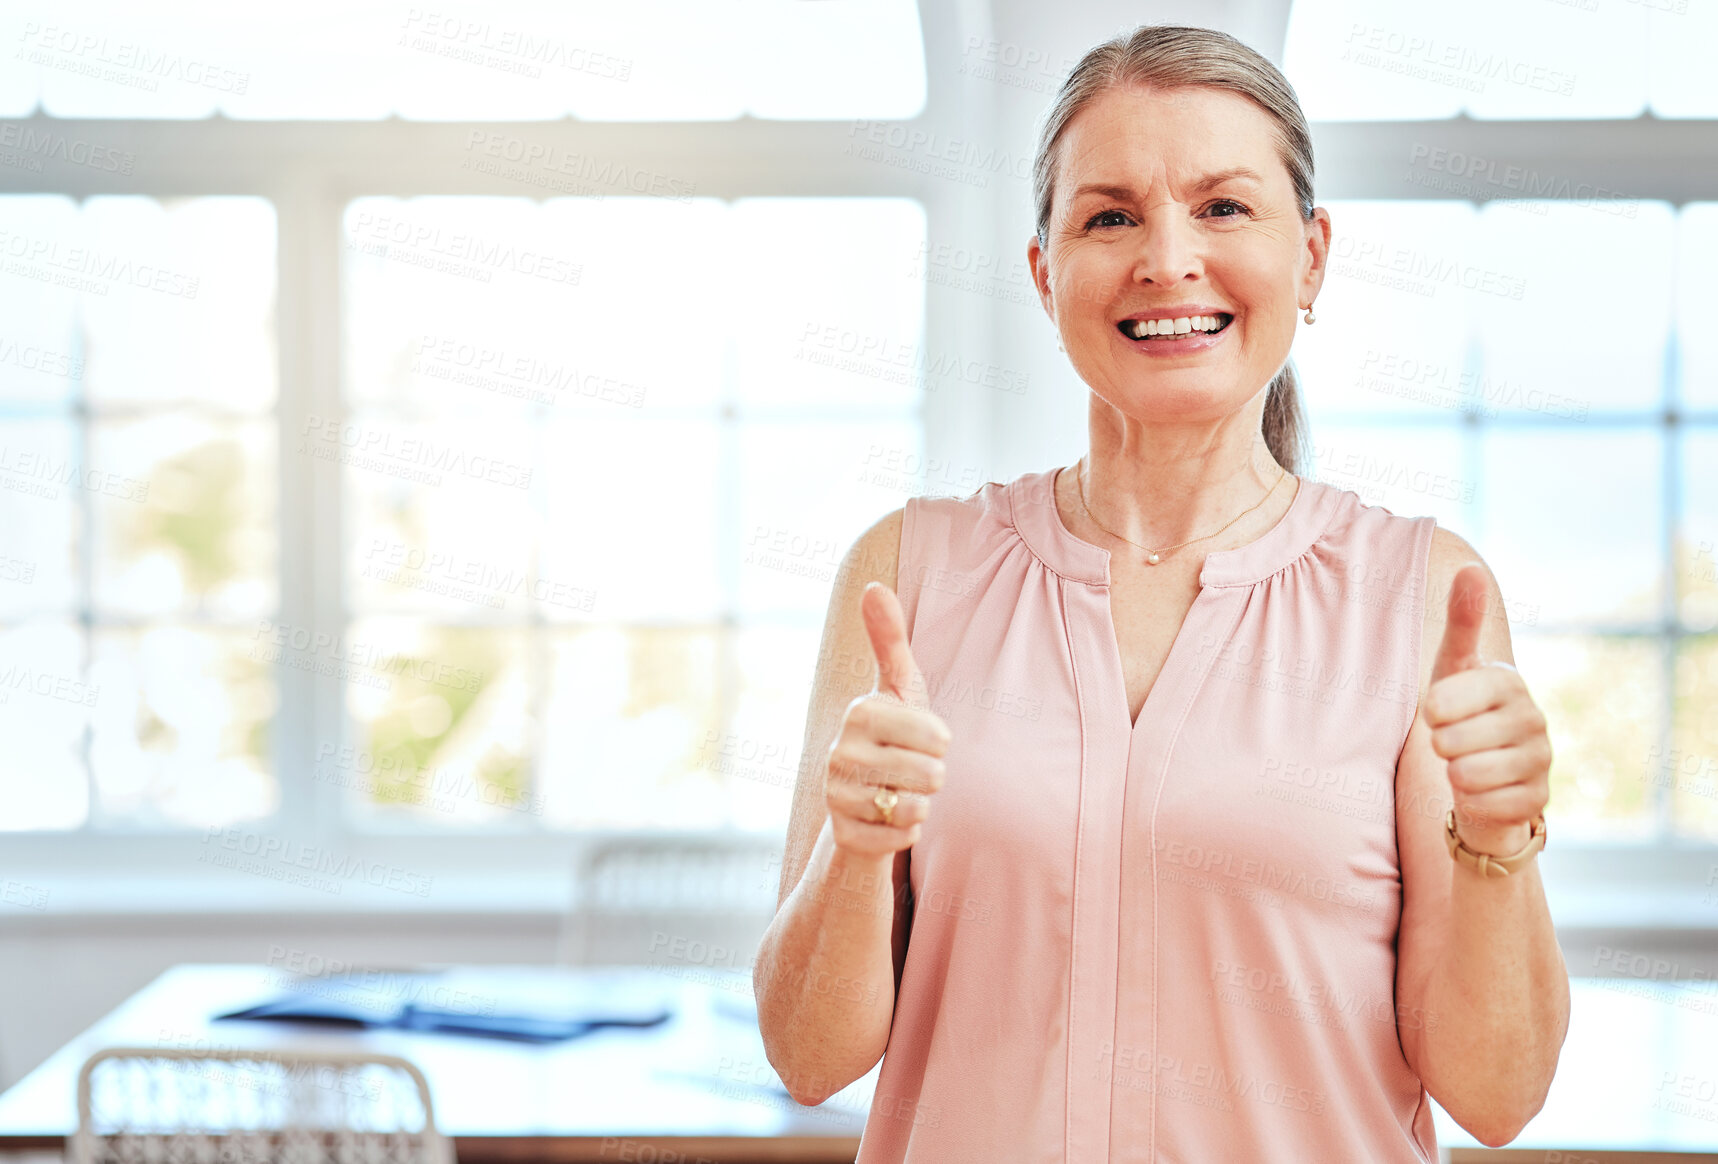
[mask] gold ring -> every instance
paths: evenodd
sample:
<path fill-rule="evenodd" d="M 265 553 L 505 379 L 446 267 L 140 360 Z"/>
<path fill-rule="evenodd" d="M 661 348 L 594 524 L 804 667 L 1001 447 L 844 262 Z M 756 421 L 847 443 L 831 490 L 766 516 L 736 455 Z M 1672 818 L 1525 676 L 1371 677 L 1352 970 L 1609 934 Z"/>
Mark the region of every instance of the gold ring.
<path fill-rule="evenodd" d="M 892 788 L 885 786 L 879 788 L 873 798 L 873 802 L 881 814 L 881 824 L 892 825 L 893 811 L 899 799 L 898 792 Z"/>

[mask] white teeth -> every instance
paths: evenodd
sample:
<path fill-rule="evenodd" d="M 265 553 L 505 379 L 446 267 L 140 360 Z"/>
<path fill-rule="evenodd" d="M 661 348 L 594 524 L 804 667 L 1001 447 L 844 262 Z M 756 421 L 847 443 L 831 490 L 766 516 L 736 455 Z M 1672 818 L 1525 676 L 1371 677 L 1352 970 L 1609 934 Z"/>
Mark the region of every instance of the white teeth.
<path fill-rule="evenodd" d="M 1142 338 L 1153 335 L 1184 334 L 1193 331 L 1209 332 L 1218 330 L 1222 324 L 1217 316 L 1200 315 L 1173 319 L 1132 320 L 1130 332 L 1135 338 Z"/>

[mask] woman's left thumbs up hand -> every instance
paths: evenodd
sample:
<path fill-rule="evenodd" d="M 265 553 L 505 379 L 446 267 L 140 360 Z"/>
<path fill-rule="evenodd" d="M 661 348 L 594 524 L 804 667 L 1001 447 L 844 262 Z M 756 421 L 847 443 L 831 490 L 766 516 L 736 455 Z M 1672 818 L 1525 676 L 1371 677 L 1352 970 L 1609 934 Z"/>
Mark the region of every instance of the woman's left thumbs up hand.
<path fill-rule="evenodd" d="M 1548 804 L 1551 755 L 1546 718 L 1529 694 L 1519 672 L 1507 661 L 1483 659 L 1479 652 L 1480 630 L 1489 614 L 1485 569 L 1472 561 L 1457 571 L 1452 580 L 1446 623 L 1422 706 L 1434 751 L 1446 760 L 1459 837 L 1471 850 L 1501 856 L 1516 852 L 1529 840 L 1531 823 Z"/>

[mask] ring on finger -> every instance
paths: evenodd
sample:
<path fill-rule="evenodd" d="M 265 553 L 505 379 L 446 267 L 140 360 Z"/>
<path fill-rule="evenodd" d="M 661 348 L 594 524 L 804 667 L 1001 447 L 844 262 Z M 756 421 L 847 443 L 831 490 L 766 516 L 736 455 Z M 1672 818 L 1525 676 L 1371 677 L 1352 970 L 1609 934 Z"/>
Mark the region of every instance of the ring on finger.
<path fill-rule="evenodd" d="M 881 814 L 881 823 L 888 825 L 893 825 L 893 811 L 899 800 L 899 793 L 893 788 L 884 786 L 879 788 L 872 798 L 874 804 Z"/>

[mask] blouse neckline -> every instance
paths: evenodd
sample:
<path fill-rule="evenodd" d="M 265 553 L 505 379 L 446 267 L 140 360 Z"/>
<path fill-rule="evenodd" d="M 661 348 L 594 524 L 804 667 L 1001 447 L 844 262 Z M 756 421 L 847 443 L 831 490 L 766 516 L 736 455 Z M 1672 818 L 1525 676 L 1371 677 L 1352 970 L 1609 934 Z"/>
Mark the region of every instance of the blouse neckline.
<path fill-rule="evenodd" d="M 1327 528 L 1339 491 L 1328 485 L 1299 476 L 1299 483 L 1290 505 L 1274 525 L 1252 541 L 1232 549 L 1207 552 L 1198 580 L 1202 586 L 1250 585 L 1280 571 L 1304 554 Z M 1009 516 L 1016 530 L 1034 554 L 1052 570 L 1070 580 L 1108 587 L 1111 551 L 1079 538 L 1068 529 L 1056 508 L 1054 486 L 1060 467 L 1021 475 L 1006 487 Z"/>

